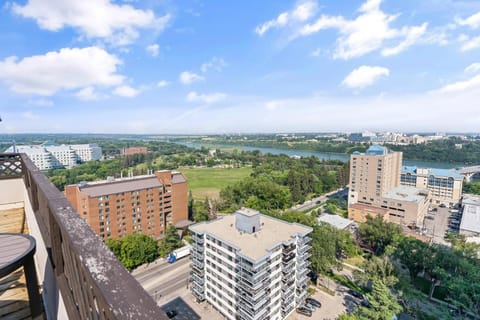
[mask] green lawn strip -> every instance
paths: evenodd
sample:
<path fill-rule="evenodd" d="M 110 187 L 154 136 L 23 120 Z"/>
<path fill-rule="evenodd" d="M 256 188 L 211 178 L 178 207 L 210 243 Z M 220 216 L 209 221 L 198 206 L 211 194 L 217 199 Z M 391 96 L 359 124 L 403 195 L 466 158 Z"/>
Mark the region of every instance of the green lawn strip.
<path fill-rule="evenodd" d="M 188 169 L 184 168 L 179 170 L 184 173 L 188 181 L 188 187 L 192 192 L 194 198 L 203 200 L 206 196 L 214 196 L 219 194 L 220 190 L 231 184 L 232 184 L 248 176 L 253 170 L 247 166 L 242 168 L 196 168 Z"/>

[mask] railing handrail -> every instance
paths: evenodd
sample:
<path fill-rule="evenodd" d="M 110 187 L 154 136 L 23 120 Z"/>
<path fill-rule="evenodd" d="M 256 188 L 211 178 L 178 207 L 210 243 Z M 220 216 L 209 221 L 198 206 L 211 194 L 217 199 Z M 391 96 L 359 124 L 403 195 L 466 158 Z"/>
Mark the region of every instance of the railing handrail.
<path fill-rule="evenodd" d="M 30 201 L 46 247 L 50 254 L 50 260 L 68 315 L 70 319 L 137 319 L 141 320 L 158 319 L 168 319 L 165 313 L 160 309 L 156 303 L 133 277 L 120 263 L 114 255 L 73 208 L 65 197 L 32 162 L 25 154 L 0 154 L 0 169 L 7 160 L 8 165 L 13 160 L 21 162 L 21 167 L 12 174 L 4 176 L 1 179 L 8 179 L 22 177 L 29 195 Z"/>

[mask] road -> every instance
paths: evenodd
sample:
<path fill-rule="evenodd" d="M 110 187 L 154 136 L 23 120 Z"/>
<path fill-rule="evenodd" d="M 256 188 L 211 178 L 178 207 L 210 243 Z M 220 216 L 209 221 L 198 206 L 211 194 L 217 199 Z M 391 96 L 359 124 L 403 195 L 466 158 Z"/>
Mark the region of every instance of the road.
<path fill-rule="evenodd" d="M 163 259 L 157 261 L 146 266 L 133 271 L 132 274 L 148 293 L 161 305 L 180 295 L 180 293 L 184 291 L 187 286 L 190 274 L 190 261 L 189 257 L 185 257 L 171 264 L 169 264 Z"/>
<path fill-rule="evenodd" d="M 307 201 L 302 204 L 296 205 L 290 208 L 289 210 L 296 211 L 305 211 L 310 209 L 316 206 L 321 202 L 322 203 L 326 202 L 330 197 L 335 196 L 341 197 L 345 195 L 348 191 L 348 188 L 344 188 L 338 189 L 336 190 L 315 198 L 310 199 L 312 200 Z"/>

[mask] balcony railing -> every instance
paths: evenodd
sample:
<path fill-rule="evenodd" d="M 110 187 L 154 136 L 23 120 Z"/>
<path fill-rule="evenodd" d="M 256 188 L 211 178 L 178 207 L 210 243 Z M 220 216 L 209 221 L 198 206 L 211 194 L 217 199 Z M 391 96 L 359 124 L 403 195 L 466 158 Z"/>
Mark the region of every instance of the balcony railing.
<path fill-rule="evenodd" d="M 48 318 L 57 318 L 62 307 L 70 319 L 168 319 L 166 315 L 149 295 L 121 264 L 73 208 L 67 200 L 24 154 L 0 154 L 0 177 L 2 188 L 10 184 L 17 186 L 18 179 L 23 179 L 23 190 L 20 194 L 25 205 L 29 227 L 39 230 L 30 234 L 35 237 L 37 244 L 36 260 L 38 265 L 43 248 L 45 260 L 44 270 L 37 269 L 43 288 L 43 299 L 45 303 L 45 312 Z"/>

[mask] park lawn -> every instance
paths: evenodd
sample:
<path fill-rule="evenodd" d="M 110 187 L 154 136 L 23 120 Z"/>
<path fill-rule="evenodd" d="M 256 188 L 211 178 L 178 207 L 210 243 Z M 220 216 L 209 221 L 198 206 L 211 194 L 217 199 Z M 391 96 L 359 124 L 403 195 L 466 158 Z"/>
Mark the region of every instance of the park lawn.
<path fill-rule="evenodd" d="M 220 190 L 231 184 L 232 184 L 250 175 L 253 169 L 249 167 L 245 167 L 241 168 L 193 168 L 191 169 L 183 168 L 179 170 L 184 173 L 188 180 L 188 187 L 192 192 L 194 198 L 197 199 L 202 200 L 207 196 L 210 198 L 218 199 L 220 194 Z"/>

